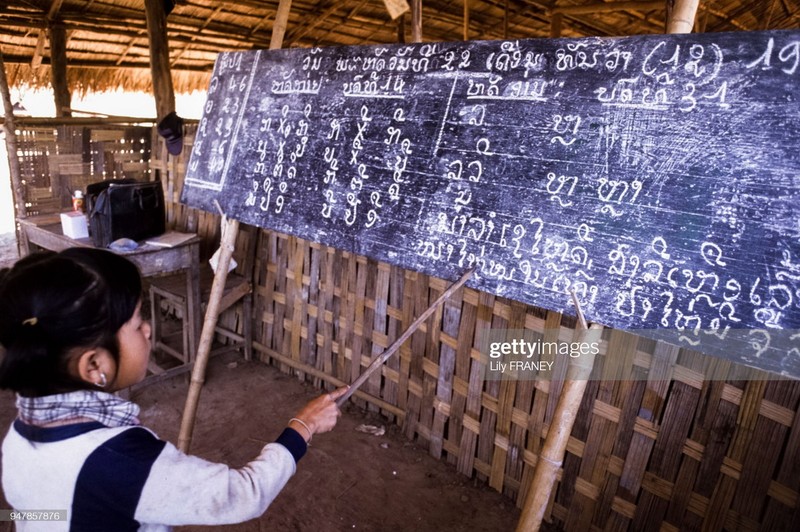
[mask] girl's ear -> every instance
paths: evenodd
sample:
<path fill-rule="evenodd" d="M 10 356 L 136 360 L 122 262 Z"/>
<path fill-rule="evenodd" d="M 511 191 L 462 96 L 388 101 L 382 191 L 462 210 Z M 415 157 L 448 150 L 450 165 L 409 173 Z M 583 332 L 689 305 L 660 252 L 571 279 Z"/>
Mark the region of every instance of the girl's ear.
<path fill-rule="evenodd" d="M 113 359 L 109 353 L 105 350 L 100 348 L 96 348 L 85 351 L 78 357 L 77 372 L 80 379 L 101 389 L 106 387 L 110 382 L 115 373 L 115 364 Z"/>

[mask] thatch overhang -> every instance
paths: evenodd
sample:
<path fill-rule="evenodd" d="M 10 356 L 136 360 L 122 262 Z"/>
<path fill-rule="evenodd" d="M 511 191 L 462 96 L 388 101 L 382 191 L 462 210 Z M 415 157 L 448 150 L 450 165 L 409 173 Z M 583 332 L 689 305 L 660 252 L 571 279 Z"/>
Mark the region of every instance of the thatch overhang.
<path fill-rule="evenodd" d="M 100 91 L 116 89 L 152 91 L 144 0 L 5 0 L 0 7 L 0 42 L 11 86 L 50 87 L 48 28 L 60 26 L 67 31 L 68 85 L 73 92 Z M 560 36 L 571 37 L 664 33 L 667 1 L 571 0 L 544 1 L 530 0 L 469 0 L 466 25 L 464 1 L 422 0 L 423 40 L 428 42 L 470 39 L 508 39 L 549 37 L 555 15 L 561 13 Z M 220 51 L 267 48 L 279 1 L 235 0 L 177 0 L 167 19 L 173 82 L 177 93 L 206 88 L 215 57 Z M 410 40 L 411 28 L 409 12 L 393 21 L 382 0 L 295 0 L 292 4 L 284 47 L 303 47 L 372 44 Z M 800 7 L 797 0 L 701 0 L 694 31 L 715 32 L 797 28 L 800 24 Z"/>

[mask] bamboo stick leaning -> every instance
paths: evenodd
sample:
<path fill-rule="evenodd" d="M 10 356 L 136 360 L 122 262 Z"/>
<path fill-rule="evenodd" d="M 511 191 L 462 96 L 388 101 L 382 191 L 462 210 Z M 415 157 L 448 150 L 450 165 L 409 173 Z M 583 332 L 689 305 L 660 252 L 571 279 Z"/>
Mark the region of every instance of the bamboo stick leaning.
<path fill-rule="evenodd" d="M 587 354 L 571 360 L 559 399 L 541 451 L 539 455 L 531 482 L 524 502 L 521 516 L 516 531 L 521 532 L 538 531 L 540 527 L 565 455 L 568 441 L 581 404 L 588 381 L 594 365 L 595 354 Z M 599 342 L 604 326 L 593 323 L 588 327 L 577 299 L 573 292 L 572 297 L 577 310 L 580 342 Z"/>
<path fill-rule="evenodd" d="M 188 452 L 191 441 L 199 398 L 205 378 L 206 369 L 221 307 L 220 303 L 224 292 L 228 271 L 238 232 L 239 223 L 236 219 L 228 221 L 224 215 L 221 222 L 222 226 L 219 261 L 214 277 L 207 307 L 205 313 L 201 335 L 197 353 L 192 370 L 190 384 L 183 413 L 178 442 L 179 449 L 184 452 Z"/>
<path fill-rule="evenodd" d="M 219 261 L 215 274 L 204 319 L 200 342 L 192 371 L 190 386 L 185 405 L 179 434 L 178 447 L 182 452 L 188 452 L 191 441 L 192 435 L 200 393 L 204 382 L 206 369 L 216 326 L 219 315 L 220 303 L 225 287 L 231 258 L 234 250 L 240 223 L 236 220 L 229 220 L 223 215 L 221 220 L 222 230 Z M 292 0 L 280 0 L 271 38 L 270 49 L 281 49 L 288 20 Z"/>
<path fill-rule="evenodd" d="M 594 355 L 590 360 L 584 360 L 582 366 L 570 365 L 566 379 L 554 413 L 553 420 L 547 435 L 528 491 L 523 506 L 522 514 L 518 523 L 517 532 L 529 532 L 538 531 L 551 496 L 556 477 L 562 463 L 570 433 L 576 417 L 594 361 Z M 667 0 L 666 4 L 668 16 L 666 33 L 691 33 L 700 0 Z M 573 300 L 577 308 L 580 326 L 586 332 L 586 325 L 579 304 L 573 293 Z M 588 333 L 601 334 L 602 326 L 592 324 Z"/>
<path fill-rule="evenodd" d="M 337 406 L 341 407 L 363 383 L 389 359 L 402 345 L 443 302 L 468 281 L 476 269 L 472 268 L 465 273 L 458 280 L 451 285 L 416 319 L 411 324 L 381 355 L 374 359 L 368 367 L 349 387 L 348 391 L 337 400 Z"/>

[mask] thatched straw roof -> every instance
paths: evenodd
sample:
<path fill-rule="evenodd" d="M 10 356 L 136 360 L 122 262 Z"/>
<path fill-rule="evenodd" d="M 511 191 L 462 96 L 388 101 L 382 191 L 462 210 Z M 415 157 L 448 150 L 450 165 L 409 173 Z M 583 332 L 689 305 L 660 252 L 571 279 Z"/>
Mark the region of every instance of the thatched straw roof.
<path fill-rule="evenodd" d="M 11 85 L 50 86 L 48 39 L 42 37 L 50 26 L 61 26 L 67 30 L 68 81 L 73 91 L 116 89 L 150 90 L 147 33 L 143 0 L 4 0 L 0 6 L 0 43 Z M 469 39 L 505 39 L 549 37 L 554 12 L 563 11 L 562 37 L 605 36 L 662 33 L 665 26 L 665 6 L 669 1 L 574 0 L 469 0 L 469 21 L 466 32 Z M 178 0 L 167 20 L 175 89 L 180 92 L 205 88 L 216 55 L 223 50 L 267 48 L 278 0 Z M 284 46 L 299 47 L 388 43 L 411 38 L 410 14 L 391 20 L 382 0 L 294 0 Z M 694 30 L 710 32 L 797 28 L 800 24 L 799 0 L 702 0 Z M 428 41 L 451 41 L 464 39 L 464 1 L 422 0 L 423 40 Z M 625 9 L 608 10 L 608 3 Z"/>

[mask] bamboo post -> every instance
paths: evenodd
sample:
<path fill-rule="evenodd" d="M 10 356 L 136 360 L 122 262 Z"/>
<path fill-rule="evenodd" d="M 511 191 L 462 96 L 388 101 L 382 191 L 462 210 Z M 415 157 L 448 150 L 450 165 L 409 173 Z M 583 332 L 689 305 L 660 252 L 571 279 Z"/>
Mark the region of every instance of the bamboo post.
<path fill-rule="evenodd" d="M 558 473 L 561 468 L 567 445 L 594 363 L 595 355 L 589 354 L 570 361 L 563 387 L 556 406 L 550 426 L 536 464 L 534 474 L 525 499 L 521 516 L 516 531 L 521 532 L 539 531 Z M 599 341 L 603 326 L 593 323 L 587 330 L 584 323 L 581 327 L 580 342 L 588 342 Z"/>
<path fill-rule="evenodd" d="M 667 29 L 666 33 L 673 34 L 678 34 L 691 33 L 694 23 L 699 3 L 699 0 L 667 0 Z"/>
<path fill-rule="evenodd" d="M 280 0 L 273 27 L 269 49 L 273 50 L 282 48 L 285 33 L 288 23 L 288 18 L 291 7 L 291 0 Z"/>
<path fill-rule="evenodd" d="M 523 507 L 522 514 L 516 530 L 520 532 L 538 532 L 553 490 L 558 472 L 561 467 L 567 444 L 594 362 L 594 356 L 580 359 L 581 364 L 570 364 L 563 388 L 558 400 L 551 425 L 546 436 Z M 691 31 L 699 0 L 668 0 L 668 33 L 687 33 Z M 591 334 L 600 334 L 603 327 L 592 323 L 583 341 L 592 340 Z M 579 322 L 582 330 L 586 331 L 586 324 L 577 300 L 573 293 L 573 298 L 578 312 Z"/>
<path fill-rule="evenodd" d="M 228 221 L 223 215 L 222 222 L 222 230 L 219 261 L 214 277 L 208 303 L 206 310 L 197 354 L 192 371 L 189 389 L 183 413 L 178 442 L 178 448 L 184 452 L 188 452 L 191 441 L 196 412 L 202 387 L 204 383 L 206 369 L 220 311 L 220 304 L 237 235 L 239 222 L 235 220 Z"/>
<path fill-rule="evenodd" d="M 3 123 L 7 153 L 15 206 L 16 219 L 24 219 L 27 215 L 25 203 L 25 193 L 22 181 L 21 169 L 19 164 L 15 121 L 6 71 L 2 52 L 0 49 L 0 91 L 2 98 L 5 117 Z M 21 237 L 19 241 L 20 249 L 20 255 L 28 255 L 28 240 Z"/>
<path fill-rule="evenodd" d="M 503 38 L 508 40 L 509 20 L 509 1 L 505 0 L 504 5 L 503 29 Z"/>
<path fill-rule="evenodd" d="M 395 353 L 403 344 L 441 304 L 463 285 L 471 277 L 475 270 L 474 268 L 469 270 L 443 292 L 387 349 L 369 365 L 367 369 L 351 384 L 347 392 L 337 400 L 337 405 L 341 407 L 359 387 Z"/>
<path fill-rule="evenodd" d="M 235 220 L 229 220 L 223 215 L 221 220 L 222 230 L 219 261 L 213 281 L 208 305 L 206 311 L 197 354 L 194 362 L 189 389 L 183 413 L 178 443 L 178 448 L 184 452 L 188 452 L 190 445 L 196 416 L 196 412 L 205 377 L 206 369 L 220 309 L 220 303 L 226 282 L 230 263 L 239 230 L 239 222 Z M 289 13 L 291 6 L 291 0 L 281 0 L 277 12 L 270 43 L 270 49 L 276 49 L 281 48 L 287 26 Z"/>

